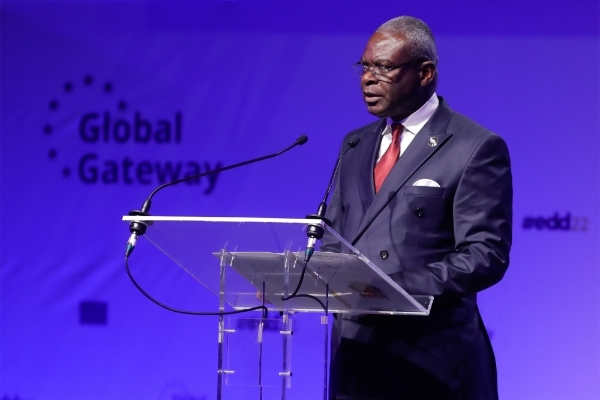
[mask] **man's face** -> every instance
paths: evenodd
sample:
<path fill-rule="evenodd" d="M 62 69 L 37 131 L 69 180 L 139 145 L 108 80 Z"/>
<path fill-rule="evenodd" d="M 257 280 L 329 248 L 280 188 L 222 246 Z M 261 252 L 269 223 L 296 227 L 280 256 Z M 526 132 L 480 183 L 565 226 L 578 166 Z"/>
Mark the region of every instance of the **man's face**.
<path fill-rule="evenodd" d="M 397 120 L 405 118 L 420 107 L 421 80 L 419 64 L 415 63 L 389 72 L 386 77 L 374 75 L 370 70 L 363 74 L 360 81 L 365 102 L 370 113 L 379 117 L 391 117 Z M 377 66 L 393 68 L 412 60 L 408 53 L 403 36 L 388 33 L 376 32 L 367 43 L 361 62 L 371 67 Z"/>

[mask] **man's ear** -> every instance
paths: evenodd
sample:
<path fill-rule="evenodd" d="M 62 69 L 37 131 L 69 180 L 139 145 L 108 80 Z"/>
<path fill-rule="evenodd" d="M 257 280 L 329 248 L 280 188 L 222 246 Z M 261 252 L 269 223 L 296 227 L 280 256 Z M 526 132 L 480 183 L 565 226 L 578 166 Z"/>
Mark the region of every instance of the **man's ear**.
<path fill-rule="evenodd" d="M 424 87 L 428 86 L 434 81 L 436 73 L 436 67 L 434 63 L 430 61 L 426 61 L 421 64 L 420 69 L 420 76 L 421 86 Z"/>

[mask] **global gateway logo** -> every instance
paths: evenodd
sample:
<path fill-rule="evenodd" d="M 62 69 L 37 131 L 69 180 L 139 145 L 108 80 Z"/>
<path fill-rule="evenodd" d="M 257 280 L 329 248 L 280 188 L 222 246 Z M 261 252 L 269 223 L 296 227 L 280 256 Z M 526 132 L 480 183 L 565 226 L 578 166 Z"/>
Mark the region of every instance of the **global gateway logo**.
<path fill-rule="evenodd" d="M 80 94 L 80 102 L 74 103 L 73 98 L 53 99 L 49 102 L 49 109 L 56 121 L 61 121 L 56 116 L 61 114 L 61 105 L 76 104 L 76 108 L 89 107 L 87 111 L 75 114 L 76 124 L 68 123 L 63 125 L 71 127 L 65 134 L 76 142 L 74 148 L 82 150 L 75 161 L 66 159 L 56 148 L 51 148 L 48 153 L 50 159 L 54 161 L 59 160 L 66 163 L 62 170 L 62 174 L 66 179 L 74 175 L 84 184 L 127 184 L 158 185 L 171 181 L 211 171 L 222 166 L 220 161 L 216 162 L 192 160 L 177 160 L 149 159 L 147 147 L 151 145 L 160 146 L 151 152 L 158 158 L 163 146 L 179 146 L 183 145 L 182 112 L 174 111 L 167 117 L 153 118 L 138 110 L 129 113 L 127 102 L 105 96 L 113 94 L 113 85 L 109 81 L 101 85 L 103 96 L 97 96 L 98 91 L 94 92 L 94 78 L 88 75 L 83 78 Z M 209 194 L 214 191 L 219 174 L 215 173 L 202 178 L 191 180 L 185 184 L 202 186 L 204 194 Z M 76 96 L 75 90 L 78 86 L 68 80 L 63 87 L 65 96 Z M 43 128 L 45 136 L 52 136 L 55 130 L 55 124 L 47 123 Z M 124 145 L 130 150 L 127 155 L 111 156 L 110 154 L 122 154 Z M 105 108 L 106 99 L 114 110 L 96 110 Z M 78 127 L 74 133 L 72 126 Z"/>

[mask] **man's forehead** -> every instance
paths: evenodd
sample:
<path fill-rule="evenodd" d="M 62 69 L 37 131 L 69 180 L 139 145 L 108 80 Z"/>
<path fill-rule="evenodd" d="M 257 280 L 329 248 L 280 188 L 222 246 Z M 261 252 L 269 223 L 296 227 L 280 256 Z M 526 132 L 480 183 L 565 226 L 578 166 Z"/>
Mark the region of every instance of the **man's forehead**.
<path fill-rule="evenodd" d="M 385 32 L 375 32 L 368 41 L 363 56 L 370 58 L 379 58 L 383 59 L 388 58 L 396 58 L 401 55 L 403 49 L 406 42 L 406 38 L 403 35 Z"/>

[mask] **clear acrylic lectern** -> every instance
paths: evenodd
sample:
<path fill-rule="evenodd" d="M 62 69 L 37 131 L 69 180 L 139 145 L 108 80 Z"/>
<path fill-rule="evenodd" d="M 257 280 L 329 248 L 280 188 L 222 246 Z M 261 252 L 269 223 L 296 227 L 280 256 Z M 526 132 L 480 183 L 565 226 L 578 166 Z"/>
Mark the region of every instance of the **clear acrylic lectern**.
<path fill-rule="evenodd" d="M 291 356 L 292 312 L 317 312 L 325 314 L 320 320 L 324 327 L 324 371 L 323 398 L 327 399 L 328 313 L 359 313 L 413 315 L 428 315 L 433 301 L 433 296 L 411 296 L 374 264 L 330 227 L 320 220 L 299 219 L 211 217 L 123 216 L 124 222 L 139 221 L 150 225 L 144 237 L 152 243 L 219 298 L 219 311 L 238 310 L 265 305 L 268 309 L 282 312 L 279 333 L 282 340 L 281 365 L 277 374 L 281 385 L 281 398 L 286 399 L 286 389 L 291 386 Z M 239 372 L 227 366 L 236 364 L 232 360 L 236 355 L 229 352 L 227 342 L 236 330 L 227 327 L 225 317 L 219 318 L 217 399 L 221 399 L 223 384 Z M 306 229 L 309 224 L 323 226 L 325 233 L 308 265 L 298 294 L 311 296 L 296 297 L 286 301 L 281 300 L 294 291 L 301 277 L 307 240 Z M 257 335 L 257 371 L 254 384 L 260 388 L 269 380 L 263 373 L 263 326 L 273 322 L 256 315 Z"/>

